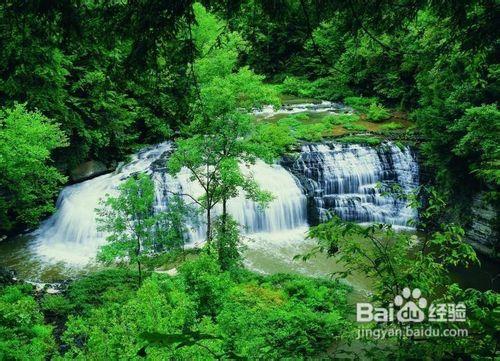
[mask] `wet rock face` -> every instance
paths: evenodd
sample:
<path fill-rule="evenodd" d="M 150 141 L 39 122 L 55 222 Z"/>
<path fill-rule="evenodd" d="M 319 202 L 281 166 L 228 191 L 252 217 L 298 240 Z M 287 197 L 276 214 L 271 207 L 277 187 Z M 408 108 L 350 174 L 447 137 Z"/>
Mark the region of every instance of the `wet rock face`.
<path fill-rule="evenodd" d="M 467 239 L 476 250 L 481 253 L 490 257 L 496 258 L 500 258 L 500 244 L 498 230 L 499 217 L 498 216 L 498 210 L 484 199 L 484 193 L 480 193 L 474 197 L 474 198 L 471 210 L 472 220 L 471 225 L 467 232 Z"/>
<path fill-rule="evenodd" d="M 70 177 L 71 181 L 75 183 L 84 181 L 104 174 L 109 172 L 113 170 L 113 169 L 107 166 L 103 163 L 99 161 L 91 160 L 81 164 L 75 168 L 70 172 Z"/>

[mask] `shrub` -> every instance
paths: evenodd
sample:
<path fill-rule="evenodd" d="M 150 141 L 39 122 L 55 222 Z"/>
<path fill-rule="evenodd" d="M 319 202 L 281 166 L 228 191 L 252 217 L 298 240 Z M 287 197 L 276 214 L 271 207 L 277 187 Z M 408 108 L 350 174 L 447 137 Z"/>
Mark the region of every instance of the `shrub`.
<path fill-rule="evenodd" d="M 283 82 L 283 83 L 278 86 L 278 90 L 285 94 L 294 95 L 296 96 L 312 98 L 328 100 L 339 100 L 347 95 L 351 95 L 352 91 L 343 83 L 338 80 L 337 78 L 331 77 L 320 78 L 313 81 L 308 80 L 303 78 L 287 76 Z"/>
<path fill-rule="evenodd" d="M 261 153 L 265 155 L 265 161 L 272 162 L 278 158 L 284 151 L 289 151 L 296 143 L 296 139 L 294 138 L 290 127 L 279 123 L 258 123 L 256 126 L 254 135 L 252 138 L 252 145 L 258 153 L 259 148 L 265 147 L 267 151 Z"/>
<path fill-rule="evenodd" d="M 323 78 L 320 78 L 312 82 L 311 86 L 312 88 L 311 90 L 316 98 L 325 100 L 340 101 L 343 97 L 349 96 L 353 94 L 349 87 L 337 77 L 327 77 Z"/>
<path fill-rule="evenodd" d="M 302 125 L 297 129 L 296 134 L 297 138 L 313 142 L 322 140 L 324 133 L 328 128 L 322 123 L 317 123 L 315 124 L 306 124 Z"/>
<path fill-rule="evenodd" d="M 403 125 L 399 124 L 401 123 L 389 122 L 391 123 L 387 123 L 380 126 L 380 130 L 383 131 L 389 131 L 401 129 L 403 128 Z"/>
<path fill-rule="evenodd" d="M 77 305 L 78 311 L 86 312 L 107 302 L 121 303 L 129 297 L 131 293 L 135 292 L 138 276 L 137 272 L 133 272 L 125 269 L 109 269 L 96 272 L 72 283 L 68 289 L 68 297 L 70 301 Z"/>
<path fill-rule="evenodd" d="M 349 106 L 356 110 L 363 112 L 366 112 L 372 104 L 377 103 L 378 99 L 374 97 L 367 98 L 363 97 L 347 97 L 344 99 L 344 103 Z"/>
<path fill-rule="evenodd" d="M 344 143 L 363 144 L 373 146 L 377 146 L 381 144 L 381 139 L 375 137 L 363 136 L 357 136 L 351 135 L 349 136 L 345 136 L 341 138 L 338 139 L 338 141 Z"/>
<path fill-rule="evenodd" d="M 292 129 L 296 129 L 297 128 L 302 124 L 299 120 L 291 118 L 292 117 L 288 117 L 286 118 L 280 119 L 276 124 L 281 127 L 288 127 Z"/>
<path fill-rule="evenodd" d="M 331 114 L 324 117 L 322 121 L 326 124 L 331 125 L 342 125 L 348 123 L 355 122 L 359 120 L 359 115 L 355 114 L 343 114 L 335 115 Z"/>
<path fill-rule="evenodd" d="M 376 103 L 372 103 L 369 107 L 369 108 L 366 115 L 367 115 L 367 120 L 374 122 L 380 122 L 385 120 L 389 118 L 390 114 L 388 110 L 384 107 L 383 106 Z"/>
<path fill-rule="evenodd" d="M 41 305 L 42 310 L 47 313 L 50 313 L 58 315 L 67 315 L 73 308 L 73 304 L 67 299 L 61 295 L 45 295 L 42 300 Z"/>
<path fill-rule="evenodd" d="M 298 96 L 306 97 L 310 97 L 314 95 L 314 90 L 311 82 L 305 79 L 296 77 L 287 76 L 281 85 L 280 89 L 283 94 L 288 94 Z"/>
<path fill-rule="evenodd" d="M 301 139 L 312 142 L 316 141 L 320 141 L 323 137 L 324 132 L 327 130 L 330 125 L 323 122 L 322 123 L 304 124 L 303 122 L 308 120 L 310 118 L 305 114 L 301 113 L 299 114 L 295 114 L 288 117 L 280 120 L 277 122 L 278 126 L 283 127 L 287 127 L 291 129 L 291 131 L 295 138 Z"/>
<path fill-rule="evenodd" d="M 348 123 L 343 125 L 343 128 L 350 131 L 365 131 L 368 129 L 364 126 L 359 124 L 357 124 Z"/>
<path fill-rule="evenodd" d="M 37 303 L 31 294 L 33 288 L 29 285 L 16 285 L 0 288 L 0 360 L 42 360 L 49 359 L 49 355 L 55 350 L 55 343 L 52 335 L 53 327 L 44 324 L 44 320 Z"/>

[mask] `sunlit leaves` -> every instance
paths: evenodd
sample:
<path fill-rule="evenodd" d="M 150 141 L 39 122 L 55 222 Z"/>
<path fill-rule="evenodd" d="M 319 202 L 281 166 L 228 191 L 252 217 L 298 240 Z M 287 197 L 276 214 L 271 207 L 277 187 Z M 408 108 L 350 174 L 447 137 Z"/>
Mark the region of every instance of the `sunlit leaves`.
<path fill-rule="evenodd" d="M 0 232 L 9 231 L 12 227 L 21 226 L 33 226 L 44 216 L 54 210 L 53 199 L 60 186 L 66 179 L 52 164 L 51 157 L 53 150 L 67 145 L 67 138 L 56 123 L 48 119 L 38 112 L 28 112 L 24 105 L 17 104 L 12 108 L 4 108 L 0 110 L 0 171 L 2 175 L 0 182 Z"/>

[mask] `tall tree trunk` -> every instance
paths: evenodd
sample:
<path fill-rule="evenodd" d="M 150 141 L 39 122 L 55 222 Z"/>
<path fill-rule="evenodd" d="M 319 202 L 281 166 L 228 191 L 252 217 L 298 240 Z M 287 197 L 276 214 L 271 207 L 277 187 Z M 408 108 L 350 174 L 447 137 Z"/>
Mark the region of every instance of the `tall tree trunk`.
<path fill-rule="evenodd" d="M 138 267 L 139 279 L 139 288 L 142 284 L 142 274 L 141 263 L 138 259 L 137 263 Z"/>
<path fill-rule="evenodd" d="M 224 234 L 226 229 L 227 215 L 227 198 L 223 198 L 222 203 L 222 231 Z"/>
<path fill-rule="evenodd" d="M 210 244 L 211 238 L 211 208 L 209 207 L 208 206 L 206 211 L 207 225 L 206 236 L 207 244 L 211 245 Z"/>
<path fill-rule="evenodd" d="M 224 269 L 224 248 L 226 245 L 222 243 L 220 238 L 225 236 L 226 232 L 227 216 L 227 198 L 223 198 L 222 201 L 222 209 L 221 222 L 221 226 L 218 243 L 217 245 L 218 251 L 219 263 Z"/>
<path fill-rule="evenodd" d="M 142 282 L 142 273 L 141 264 L 140 260 L 141 246 L 140 238 L 137 238 L 137 244 L 136 253 L 138 269 L 139 277 L 139 287 L 141 286 Z"/>

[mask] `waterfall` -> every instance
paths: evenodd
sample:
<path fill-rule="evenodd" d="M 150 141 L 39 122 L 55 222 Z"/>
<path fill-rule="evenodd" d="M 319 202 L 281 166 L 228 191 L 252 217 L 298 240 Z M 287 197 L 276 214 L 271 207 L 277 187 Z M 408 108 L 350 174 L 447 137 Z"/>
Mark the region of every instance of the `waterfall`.
<path fill-rule="evenodd" d="M 170 196 L 174 193 L 188 194 L 194 197 L 202 196 L 201 186 L 189 179 L 189 174 L 185 169 L 175 178 L 166 173 L 166 161 L 171 148 L 170 143 L 163 143 L 144 150 L 134 156 L 132 162 L 111 174 L 104 175 L 81 183 L 65 187 L 59 196 L 56 213 L 42 224 L 33 234 L 36 238 L 32 246 L 37 255 L 52 262 L 60 261 L 72 264 L 84 264 L 97 254 L 98 248 L 105 243 L 105 234 L 98 232 L 94 210 L 99 206 L 99 200 L 107 194 L 116 195 L 117 187 L 126 179 L 137 172 L 146 172 L 150 174 L 155 184 L 155 210 L 160 211 L 166 208 Z M 253 177 L 262 189 L 271 192 L 274 198 L 265 209 L 261 209 L 257 204 L 246 198 L 243 192 L 228 202 L 228 211 L 242 227 L 242 233 L 247 235 L 265 233 L 268 238 L 276 237 L 279 232 L 307 226 L 306 207 L 306 199 L 295 177 L 279 165 L 269 165 L 259 160 L 254 165 L 241 167 L 243 172 Z M 190 229 L 190 237 L 193 244 L 204 240 L 205 224 Z M 214 216 L 221 213 L 221 207 L 215 207 Z M 188 204 L 192 200 L 185 196 L 185 200 Z"/>
<path fill-rule="evenodd" d="M 252 176 L 262 189 L 271 192 L 274 198 L 267 208 L 261 209 L 242 193 L 228 202 L 228 211 L 242 227 L 242 234 L 253 242 L 251 246 L 274 254 L 272 242 L 276 242 L 276 253 L 284 244 L 302 242 L 309 223 L 313 224 L 324 218 L 327 210 L 332 210 L 345 219 L 361 222 L 384 222 L 406 227 L 408 221 L 416 217 L 415 211 L 409 208 L 405 202 L 389 196 L 383 196 L 376 187 L 377 182 L 400 184 L 405 192 L 416 186 L 418 179 L 418 167 L 410 148 L 400 148 L 390 142 L 376 148 L 358 145 L 343 145 L 335 143 L 304 145 L 294 162 L 270 165 L 258 160 L 253 166 L 242 166 L 242 172 Z M 154 208 L 158 211 L 165 209 L 172 193 L 184 193 L 196 197 L 202 194 L 201 186 L 189 179 L 189 173 L 183 171 L 175 178 L 166 173 L 166 163 L 172 148 L 168 142 L 140 150 L 130 162 L 112 173 L 66 187 L 62 191 L 57 202 L 57 211 L 32 234 L 35 238 L 30 247 L 37 256 L 52 263 L 59 262 L 80 265 L 88 263 L 97 253 L 99 247 L 104 244 L 106 235 L 98 232 L 94 211 L 99 206 L 99 200 L 107 194 L 116 195 L 117 187 L 126 179 L 136 173 L 143 172 L 150 174 L 155 184 L 155 201 Z M 205 228 L 203 224 L 190 230 L 191 244 L 204 240 Z M 215 207 L 213 215 L 220 214 L 221 208 Z"/>
<path fill-rule="evenodd" d="M 31 244 L 32 252 L 43 259 L 53 262 L 63 262 L 78 265 L 86 264 L 89 260 L 97 254 L 98 248 L 105 242 L 105 235 L 98 231 L 95 215 L 95 210 L 99 205 L 99 200 L 107 194 L 115 195 L 118 186 L 126 179 L 135 173 L 148 171 L 152 165 L 156 161 L 165 153 L 171 150 L 171 145 L 166 142 L 155 146 L 146 148 L 134 155 L 129 163 L 113 173 L 104 175 L 76 184 L 65 187 L 59 195 L 56 206 L 57 210 L 50 218 L 43 222 L 39 228 L 32 233 L 36 240 Z"/>
<path fill-rule="evenodd" d="M 228 211 L 242 227 L 242 234 L 252 234 L 261 232 L 272 233 L 288 230 L 307 225 L 306 206 L 306 199 L 295 177 L 278 164 L 270 165 L 258 160 L 255 164 L 248 166 L 242 165 L 241 169 L 244 174 L 253 178 L 262 190 L 270 192 L 273 196 L 273 200 L 263 209 L 253 201 L 247 199 L 244 192 L 240 192 L 238 196 L 228 201 L 227 207 Z M 155 207 L 160 210 L 165 208 L 172 193 L 187 194 L 195 198 L 203 195 L 203 190 L 199 184 L 190 180 L 190 173 L 183 169 L 175 179 L 165 172 L 157 172 L 152 176 L 155 182 L 156 196 Z M 190 230 L 190 237 L 193 242 L 200 242 L 205 238 L 206 227 L 202 225 Z M 222 208 L 218 204 L 213 211 L 214 216 L 221 214 Z M 193 203 L 189 197 L 183 197 L 187 203 Z"/>
<path fill-rule="evenodd" d="M 377 222 L 390 224 L 403 227 L 409 226 L 409 221 L 415 219 L 417 215 L 415 210 L 409 207 L 406 201 L 387 194 L 382 195 L 378 185 L 399 184 L 403 192 L 409 194 L 418 184 L 418 165 L 414 155 L 408 147 L 400 147 L 391 142 L 387 142 L 377 148 L 353 144 L 343 144 L 331 142 L 322 144 L 303 144 L 299 158 L 287 164 L 290 169 L 300 180 L 307 195 L 309 203 L 309 220 L 313 225 L 327 218 L 327 212 L 332 211 L 343 219 L 358 222 Z"/>

